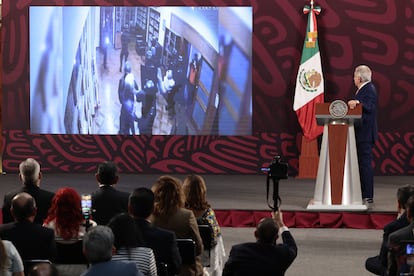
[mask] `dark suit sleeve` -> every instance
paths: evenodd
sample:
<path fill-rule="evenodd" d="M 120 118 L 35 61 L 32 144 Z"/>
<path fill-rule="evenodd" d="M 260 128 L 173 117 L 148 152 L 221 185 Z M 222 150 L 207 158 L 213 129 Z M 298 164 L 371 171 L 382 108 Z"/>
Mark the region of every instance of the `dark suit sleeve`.
<path fill-rule="evenodd" d="M 51 231 L 48 231 L 49 239 L 49 244 L 47 245 L 49 258 L 48 259 L 53 262 L 56 259 L 57 253 L 55 238 L 54 231 L 50 229 L 46 229 Z"/>
<path fill-rule="evenodd" d="M 389 236 L 394 232 L 404 227 L 408 226 L 409 223 L 406 216 L 406 213 L 403 213 L 399 218 L 391 222 L 385 226 L 384 227 L 383 238 L 379 255 L 379 259 L 382 264 L 386 267 L 388 262 L 388 253 L 389 249 L 388 242 Z"/>
<path fill-rule="evenodd" d="M 371 113 L 376 110 L 377 106 L 377 94 L 374 87 L 372 83 L 368 83 L 362 88 L 368 90 L 367 93 L 359 93 L 355 96 L 356 100 L 360 101 L 360 103 L 362 103 L 363 108 L 363 112 L 367 113 Z"/>
<path fill-rule="evenodd" d="M 232 276 L 234 272 L 234 266 L 233 257 L 235 253 L 235 247 L 233 246 L 230 251 L 228 259 L 225 264 L 223 269 L 222 276 Z"/>
<path fill-rule="evenodd" d="M 293 237 L 290 232 L 291 231 L 283 231 L 282 234 L 283 246 L 286 246 L 288 250 L 287 257 L 289 261 L 289 263 L 293 262 L 297 255 L 297 246 L 295 241 Z"/>

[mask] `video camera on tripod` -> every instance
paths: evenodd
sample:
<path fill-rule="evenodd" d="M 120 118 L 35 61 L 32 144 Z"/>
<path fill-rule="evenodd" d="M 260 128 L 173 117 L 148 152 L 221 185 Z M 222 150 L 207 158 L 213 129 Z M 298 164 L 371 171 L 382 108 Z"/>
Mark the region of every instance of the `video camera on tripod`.
<path fill-rule="evenodd" d="M 281 161 L 281 156 L 277 155 L 273 159 L 268 168 L 262 168 L 262 172 L 267 172 L 268 175 L 267 180 L 267 198 L 268 206 L 274 211 L 278 210 L 281 203 L 281 199 L 279 195 L 279 181 L 282 179 L 288 179 L 288 164 Z M 269 202 L 270 178 L 273 182 L 273 207 Z"/>

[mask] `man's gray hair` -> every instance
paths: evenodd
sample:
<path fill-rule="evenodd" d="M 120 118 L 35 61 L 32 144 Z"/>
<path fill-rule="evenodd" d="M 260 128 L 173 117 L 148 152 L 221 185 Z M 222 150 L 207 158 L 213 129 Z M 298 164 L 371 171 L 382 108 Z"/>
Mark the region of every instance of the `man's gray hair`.
<path fill-rule="evenodd" d="M 109 261 L 112 259 L 112 250 L 114 242 L 114 236 L 112 230 L 107 226 L 99 225 L 92 228 L 84 235 L 83 240 L 83 246 L 87 260 L 92 264 Z"/>
<path fill-rule="evenodd" d="M 362 82 L 370 82 L 372 78 L 372 72 L 370 68 L 366 65 L 358 65 L 360 66 L 356 67 L 355 72 L 358 76 L 360 76 Z"/>
<path fill-rule="evenodd" d="M 31 184 L 36 185 L 39 179 L 40 169 L 40 165 L 35 159 L 31 158 L 28 158 L 19 164 L 19 171 L 22 181 L 25 185 L 29 185 Z"/>

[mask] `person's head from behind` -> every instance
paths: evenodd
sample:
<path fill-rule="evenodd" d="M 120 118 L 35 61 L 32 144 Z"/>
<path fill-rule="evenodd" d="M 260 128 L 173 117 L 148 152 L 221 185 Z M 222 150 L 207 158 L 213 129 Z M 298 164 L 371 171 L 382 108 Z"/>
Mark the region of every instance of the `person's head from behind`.
<path fill-rule="evenodd" d="M 35 159 L 31 158 L 27 158 L 27 159 L 20 163 L 19 166 L 19 176 L 21 180 L 24 185 L 39 185 L 42 175 L 40 169 L 40 165 Z"/>
<path fill-rule="evenodd" d="M 279 230 L 276 224 L 272 218 L 264 218 L 259 221 L 259 222 L 254 233 L 257 241 L 261 243 L 272 244 L 274 244 L 278 237 L 278 230 Z"/>
<path fill-rule="evenodd" d="M 134 90 L 135 84 L 135 79 L 133 74 L 132 73 L 128 73 L 128 75 L 127 73 L 124 79 L 125 83 L 125 89 L 128 89 L 132 91 L 133 88 Z"/>
<path fill-rule="evenodd" d="M 407 217 L 410 222 L 414 222 L 414 195 L 411 195 L 407 201 L 406 206 Z"/>
<path fill-rule="evenodd" d="M 133 219 L 129 214 L 125 213 L 121 213 L 116 215 L 109 221 L 108 225 L 111 229 L 114 235 L 114 245 L 116 249 L 123 248 L 132 248 L 140 246 L 143 244 L 141 233 L 138 230 Z"/>
<path fill-rule="evenodd" d="M 132 69 L 131 65 L 129 61 L 126 61 L 124 65 L 124 70 L 125 76 L 130 73 L 131 73 Z"/>
<path fill-rule="evenodd" d="M 83 252 L 88 261 L 92 264 L 103 262 L 110 261 L 114 252 L 114 236 L 112 230 L 107 226 L 99 225 L 92 228 L 87 232 L 83 238 Z"/>
<path fill-rule="evenodd" d="M 185 207 L 190 209 L 197 210 L 204 210 L 210 206 L 206 198 L 206 194 L 207 190 L 204 178 L 199 175 L 189 175 L 184 179 L 182 188 L 185 198 Z"/>
<path fill-rule="evenodd" d="M 20 222 L 23 221 L 29 221 L 33 222 L 37 212 L 37 209 L 35 200 L 30 194 L 23 192 L 22 192 L 15 195 L 12 200 L 11 209 L 11 213 L 16 221 Z"/>
<path fill-rule="evenodd" d="M 98 169 L 96 174 L 96 178 L 99 183 L 103 185 L 112 185 L 117 183 L 119 179 L 117 167 L 115 163 L 111 161 L 107 161 L 103 162 L 98 165 Z"/>
<path fill-rule="evenodd" d="M 406 205 L 408 200 L 411 195 L 414 195 L 414 187 L 411 185 L 405 185 L 403 186 L 398 188 L 397 193 L 397 199 L 398 209 L 401 210 L 401 209 L 404 210 L 406 209 Z"/>
<path fill-rule="evenodd" d="M 141 187 L 136 189 L 130 194 L 129 199 L 128 208 L 130 216 L 131 215 L 134 217 L 140 218 L 144 218 L 146 219 L 150 217 L 154 210 L 154 193 L 150 189 L 143 187 Z"/>
<path fill-rule="evenodd" d="M 51 206 L 48 212 L 48 215 L 44 223 L 48 223 L 54 220 L 56 229 L 60 236 L 64 239 L 69 239 L 77 236 L 79 231 L 79 227 L 83 220 L 83 216 L 81 210 L 81 198 L 77 191 L 72 188 L 65 187 L 58 190 L 53 197 Z"/>
<path fill-rule="evenodd" d="M 180 180 L 174 177 L 166 175 L 167 176 L 161 176 L 153 186 L 152 190 L 154 193 L 155 198 L 154 199 L 155 203 L 154 208 L 154 215 L 170 215 L 176 213 L 178 209 L 184 207 L 184 195 L 182 189 L 182 185 Z"/>

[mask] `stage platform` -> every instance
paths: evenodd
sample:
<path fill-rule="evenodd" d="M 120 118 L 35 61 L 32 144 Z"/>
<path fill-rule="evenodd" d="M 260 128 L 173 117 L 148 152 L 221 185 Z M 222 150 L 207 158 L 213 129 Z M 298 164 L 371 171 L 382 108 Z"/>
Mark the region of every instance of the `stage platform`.
<path fill-rule="evenodd" d="M 315 183 L 315 179 L 300 179 L 292 177 L 286 180 L 279 180 L 279 194 L 282 201 L 280 209 L 284 212 L 285 222 L 289 227 L 304 228 L 345 228 L 368 229 L 381 229 L 387 223 L 396 217 L 396 192 L 399 187 L 406 184 L 414 184 L 414 176 L 383 176 L 375 178 L 374 203 L 365 211 L 349 211 L 309 210 L 305 208 L 313 197 Z M 270 215 L 270 210 L 267 204 L 266 193 L 267 175 L 203 175 L 207 184 L 207 193 L 209 202 L 215 210 L 221 225 L 227 227 L 253 227 L 262 217 Z M 93 192 L 98 186 L 93 173 L 73 173 L 51 174 L 44 173 L 41 187 L 55 192 L 60 187 L 68 186 L 77 189 L 80 194 Z M 154 182 L 160 175 L 152 174 L 121 174 L 117 188 L 129 192 L 138 187 L 151 187 Z M 7 174 L 0 175 L 0 198 L 8 191 L 16 189 L 21 185 L 17 174 Z M 183 180 L 186 175 L 173 175 Z"/>

